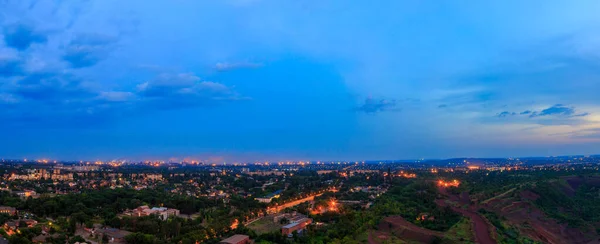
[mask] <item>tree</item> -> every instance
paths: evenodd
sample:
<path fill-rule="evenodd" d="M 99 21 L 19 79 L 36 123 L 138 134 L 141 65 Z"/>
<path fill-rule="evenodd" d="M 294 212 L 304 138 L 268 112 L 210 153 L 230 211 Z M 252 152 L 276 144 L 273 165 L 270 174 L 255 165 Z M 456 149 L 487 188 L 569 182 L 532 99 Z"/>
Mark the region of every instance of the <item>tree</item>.
<path fill-rule="evenodd" d="M 70 244 L 73 244 L 77 242 L 83 243 L 81 242 L 86 242 L 86 240 L 82 237 L 79 235 L 75 235 L 77 236 L 72 237 L 69 241 Z"/>
<path fill-rule="evenodd" d="M 279 221 L 281 225 L 282 224 L 288 224 L 289 222 L 289 220 L 288 219 L 284 217 L 285 218 L 283 218 Z"/>
<path fill-rule="evenodd" d="M 114 217 L 108 221 L 108 225 L 114 228 L 120 228 L 121 226 L 121 219 L 115 216 L 116 217 Z"/>
<path fill-rule="evenodd" d="M 77 225 L 76 221 L 72 219 L 73 220 L 68 221 L 68 232 L 71 233 L 75 233 L 76 229 L 77 229 Z"/>
<path fill-rule="evenodd" d="M 109 239 L 107 235 L 105 234 L 103 234 L 102 237 L 102 243 L 108 243 L 109 241 Z"/>
<path fill-rule="evenodd" d="M 90 219 L 88 215 L 81 211 L 76 213 L 71 216 L 71 220 L 79 224 L 83 224 Z"/>
<path fill-rule="evenodd" d="M 132 244 L 152 244 L 156 243 L 156 238 L 153 236 L 148 234 L 138 233 L 133 233 L 131 234 L 126 236 L 125 239 L 127 243 Z"/>
<path fill-rule="evenodd" d="M 8 239 L 10 244 L 28 244 L 33 243 L 30 241 L 26 238 L 21 236 L 13 235 Z"/>
<path fill-rule="evenodd" d="M 85 227 L 88 228 L 93 228 L 93 222 L 90 220 L 86 220 L 85 223 Z"/>

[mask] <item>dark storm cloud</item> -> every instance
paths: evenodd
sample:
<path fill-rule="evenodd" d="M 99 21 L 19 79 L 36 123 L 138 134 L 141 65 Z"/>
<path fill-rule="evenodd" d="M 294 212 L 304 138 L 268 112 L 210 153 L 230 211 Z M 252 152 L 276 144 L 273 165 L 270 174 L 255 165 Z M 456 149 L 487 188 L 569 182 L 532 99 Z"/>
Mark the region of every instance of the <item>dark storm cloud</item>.
<path fill-rule="evenodd" d="M 46 35 L 42 33 L 37 31 L 32 27 L 28 25 L 22 24 L 12 24 L 4 27 L 4 41 L 7 46 L 14 48 L 21 51 L 28 49 L 32 44 L 37 43 L 46 43 L 47 39 Z"/>

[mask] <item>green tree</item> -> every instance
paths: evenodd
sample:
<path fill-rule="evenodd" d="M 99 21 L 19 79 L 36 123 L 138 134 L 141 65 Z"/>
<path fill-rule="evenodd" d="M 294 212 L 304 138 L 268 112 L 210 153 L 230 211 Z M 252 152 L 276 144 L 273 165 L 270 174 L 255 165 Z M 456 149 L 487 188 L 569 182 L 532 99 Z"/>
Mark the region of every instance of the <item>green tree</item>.
<path fill-rule="evenodd" d="M 81 242 L 86 242 L 86 240 L 82 237 L 79 235 L 75 235 L 77 236 L 72 237 L 69 241 L 70 244 L 73 244 L 77 242 L 83 243 Z"/>
<path fill-rule="evenodd" d="M 131 234 L 126 236 L 125 239 L 127 243 L 132 244 L 155 244 L 156 242 L 156 238 L 152 235 L 140 233 L 133 233 Z"/>

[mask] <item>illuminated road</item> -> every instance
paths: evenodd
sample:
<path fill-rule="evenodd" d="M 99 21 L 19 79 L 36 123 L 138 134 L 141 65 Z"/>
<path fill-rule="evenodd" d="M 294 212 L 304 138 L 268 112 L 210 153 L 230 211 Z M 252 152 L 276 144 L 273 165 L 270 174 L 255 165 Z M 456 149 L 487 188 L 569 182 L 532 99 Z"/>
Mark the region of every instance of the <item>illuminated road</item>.
<path fill-rule="evenodd" d="M 322 195 L 322 193 L 318 193 L 320 194 L 315 194 L 308 197 L 307 197 L 290 202 L 275 206 L 276 207 L 271 207 L 267 208 L 267 213 L 269 213 L 270 214 L 279 212 L 287 208 L 289 208 L 300 204 L 305 202 L 312 201 L 313 201 L 315 197 Z"/>

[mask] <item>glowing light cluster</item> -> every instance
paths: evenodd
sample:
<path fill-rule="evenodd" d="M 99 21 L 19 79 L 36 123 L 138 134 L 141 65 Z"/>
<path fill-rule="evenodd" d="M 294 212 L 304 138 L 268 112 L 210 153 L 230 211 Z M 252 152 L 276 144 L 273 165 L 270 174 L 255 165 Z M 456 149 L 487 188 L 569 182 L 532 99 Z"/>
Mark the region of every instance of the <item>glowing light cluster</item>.
<path fill-rule="evenodd" d="M 332 199 L 329 203 L 329 211 L 337 211 L 337 203 L 335 199 Z"/>
<path fill-rule="evenodd" d="M 439 180 L 438 182 L 438 186 L 445 187 L 457 187 L 461 184 L 460 183 L 458 180 L 454 179 L 455 180 L 449 181 Z"/>
<path fill-rule="evenodd" d="M 414 173 L 408 173 L 401 171 L 398 175 L 398 177 L 411 178 L 415 178 L 418 176 Z"/>

